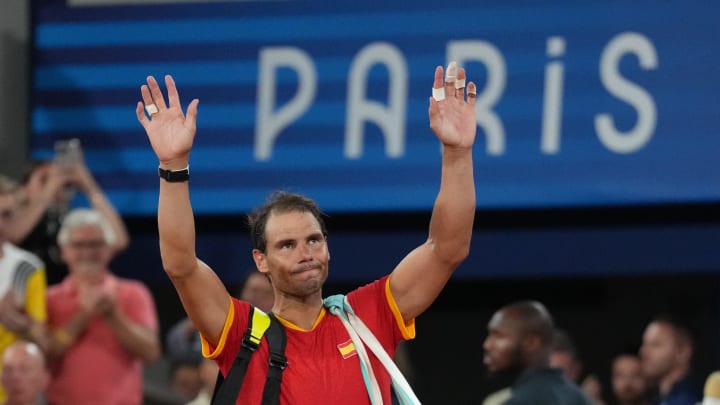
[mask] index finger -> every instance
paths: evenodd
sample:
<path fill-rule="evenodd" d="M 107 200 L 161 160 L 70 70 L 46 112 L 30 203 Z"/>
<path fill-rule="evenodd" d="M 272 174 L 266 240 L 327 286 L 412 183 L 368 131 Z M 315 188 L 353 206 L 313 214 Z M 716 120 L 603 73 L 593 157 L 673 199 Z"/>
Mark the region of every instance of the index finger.
<path fill-rule="evenodd" d="M 437 66 L 435 70 L 433 88 L 434 88 L 438 89 L 443 87 L 444 85 L 444 74 L 443 67 L 441 66 Z"/>
<path fill-rule="evenodd" d="M 176 107 L 181 108 L 180 100 L 179 96 L 174 80 L 171 75 L 165 75 L 165 79 L 168 95 L 169 107 Z"/>
<path fill-rule="evenodd" d="M 150 92 L 152 99 L 153 104 L 159 109 L 157 110 L 162 110 L 166 108 L 166 106 L 162 91 L 159 86 L 159 85 L 153 76 L 148 76 L 147 81 Z"/>

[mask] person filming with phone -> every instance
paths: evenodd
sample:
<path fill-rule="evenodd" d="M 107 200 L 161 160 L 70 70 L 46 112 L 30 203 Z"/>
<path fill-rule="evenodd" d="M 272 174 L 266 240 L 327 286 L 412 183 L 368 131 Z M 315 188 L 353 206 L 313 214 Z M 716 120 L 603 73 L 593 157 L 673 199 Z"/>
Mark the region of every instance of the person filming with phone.
<path fill-rule="evenodd" d="M 114 255 L 126 248 L 129 242 L 128 233 L 122 220 L 85 163 L 80 139 L 58 140 L 55 145 L 56 154 L 54 160 L 35 163 L 26 176 L 21 195 L 17 217 L 8 233 L 8 240 L 38 255 L 47 265 L 49 284 L 59 282 L 66 273 L 66 268 L 60 257 L 60 251 L 56 241 L 57 233 L 64 218 L 74 204 L 77 193 L 83 195 L 91 207 L 99 212 L 111 227 L 115 236 L 111 249 Z"/>

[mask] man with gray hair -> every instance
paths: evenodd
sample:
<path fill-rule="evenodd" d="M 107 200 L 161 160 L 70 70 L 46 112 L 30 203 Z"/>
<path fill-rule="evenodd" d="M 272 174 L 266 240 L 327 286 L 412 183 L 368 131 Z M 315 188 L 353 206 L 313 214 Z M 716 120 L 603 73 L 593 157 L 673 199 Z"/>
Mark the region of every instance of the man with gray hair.
<path fill-rule="evenodd" d="M 8 233 L 13 223 L 17 208 L 17 184 L 7 177 L 0 175 L 0 355 L 13 343 L 20 338 L 36 342 L 43 347 L 47 346 L 45 337 L 44 324 L 46 317 L 45 293 L 46 287 L 45 268 L 40 259 L 28 252 L 15 246 L 8 241 Z M 0 404 L 5 400 L 4 391 L 0 385 Z"/>
<path fill-rule="evenodd" d="M 49 402 L 55 405 L 72 404 L 76 405 L 107 404 L 142 404 L 142 363 L 153 361 L 160 355 L 157 317 L 153 300 L 148 288 L 138 281 L 115 277 L 107 267 L 114 253 L 111 247 L 114 235 L 99 212 L 89 209 L 75 209 L 65 217 L 58 235 L 61 257 L 68 267 L 69 275 L 60 283 L 47 289 L 48 323 L 53 341 L 50 352 L 51 359 L 58 360 L 51 365 L 52 378 L 47 395 Z"/>

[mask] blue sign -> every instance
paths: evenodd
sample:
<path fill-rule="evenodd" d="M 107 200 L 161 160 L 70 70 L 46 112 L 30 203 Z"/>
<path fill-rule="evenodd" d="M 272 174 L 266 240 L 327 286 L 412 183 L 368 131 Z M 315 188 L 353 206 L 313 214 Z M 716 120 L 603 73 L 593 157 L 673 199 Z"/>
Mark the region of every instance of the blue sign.
<path fill-rule="evenodd" d="M 54 141 L 75 137 L 81 139 L 89 166 L 123 214 L 154 215 L 157 204 L 157 161 L 133 112 L 146 76 L 173 74 L 185 105 L 193 98 L 200 98 L 198 130 L 191 161 L 193 206 L 198 213 L 242 213 L 257 205 L 274 189 L 289 189 L 313 197 L 329 212 L 430 210 L 440 182 L 440 147 L 428 124 L 427 110 L 434 67 L 454 59 L 467 69 L 469 78 L 478 84 L 478 137 L 474 151 L 479 208 L 530 208 L 712 202 L 720 200 L 720 125 L 719 4 L 705 1 L 485 1 L 458 1 L 444 7 L 429 1 L 302 2 L 220 2 L 148 5 L 74 6 L 50 0 L 33 2 L 34 48 L 33 52 L 32 147 L 34 157 L 52 158 Z"/>

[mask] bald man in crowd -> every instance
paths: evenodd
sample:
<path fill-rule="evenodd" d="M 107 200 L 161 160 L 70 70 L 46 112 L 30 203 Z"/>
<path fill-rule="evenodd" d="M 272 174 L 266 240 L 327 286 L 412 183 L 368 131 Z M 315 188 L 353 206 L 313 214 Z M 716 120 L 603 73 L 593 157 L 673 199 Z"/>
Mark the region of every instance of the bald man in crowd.
<path fill-rule="evenodd" d="M 2 357 L 2 374 L 1 379 L 6 395 L 6 401 L 3 405 L 36 405 L 40 399 L 49 382 L 49 376 L 46 370 L 44 355 L 36 344 L 21 340 L 15 342 L 6 349 Z"/>
<path fill-rule="evenodd" d="M 494 314 L 488 325 L 488 335 L 483 346 L 485 351 L 484 362 L 492 374 L 508 374 L 513 381 L 510 398 L 503 403 L 506 405 L 591 405 L 592 403 L 578 387 L 564 377 L 562 370 L 550 368 L 550 355 L 553 341 L 554 325 L 551 315 L 541 303 L 534 301 L 520 301 L 505 306 Z"/>

